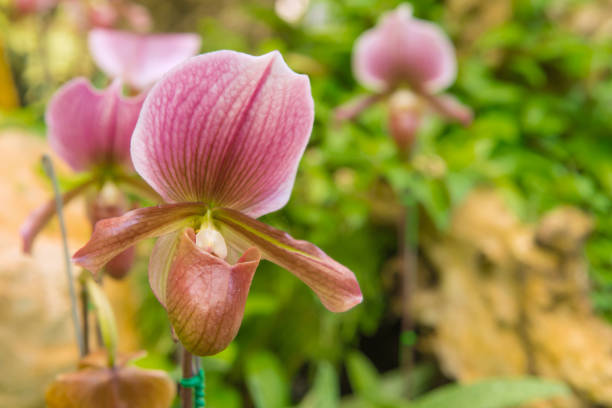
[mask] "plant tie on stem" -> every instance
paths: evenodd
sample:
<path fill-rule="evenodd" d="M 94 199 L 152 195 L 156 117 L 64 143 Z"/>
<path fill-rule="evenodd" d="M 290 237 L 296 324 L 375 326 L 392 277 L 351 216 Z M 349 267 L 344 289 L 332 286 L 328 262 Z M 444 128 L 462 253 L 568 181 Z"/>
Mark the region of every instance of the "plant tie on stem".
<path fill-rule="evenodd" d="M 206 406 L 205 399 L 205 376 L 204 371 L 201 367 L 195 376 L 187 378 L 182 378 L 180 381 L 180 385 L 185 388 L 194 388 L 194 408 L 203 408 Z"/>

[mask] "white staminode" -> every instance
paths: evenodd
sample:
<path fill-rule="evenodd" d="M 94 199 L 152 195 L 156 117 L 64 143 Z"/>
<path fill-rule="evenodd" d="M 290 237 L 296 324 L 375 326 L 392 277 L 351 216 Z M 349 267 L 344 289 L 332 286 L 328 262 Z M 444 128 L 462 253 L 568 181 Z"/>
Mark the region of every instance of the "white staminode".
<path fill-rule="evenodd" d="M 227 255 L 227 246 L 221 233 L 217 230 L 216 230 L 212 224 L 203 225 L 196 235 L 196 245 L 204 250 L 217 256 L 220 258 L 225 259 Z"/>

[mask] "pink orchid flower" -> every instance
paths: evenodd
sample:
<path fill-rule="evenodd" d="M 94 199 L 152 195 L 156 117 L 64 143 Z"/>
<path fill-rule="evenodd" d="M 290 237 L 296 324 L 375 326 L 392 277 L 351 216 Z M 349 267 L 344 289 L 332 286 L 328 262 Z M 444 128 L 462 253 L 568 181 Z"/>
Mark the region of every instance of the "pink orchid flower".
<path fill-rule="evenodd" d="M 14 3 L 15 7 L 19 12 L 23 14 L 40 13 L 44 13 L 56 6 L 59 0 L 15 0 Z"/>
<path fill-rule="evenodd" d="M 132 139 L 131 152 L 136 170 L 168 203 L 158 206 L 133 210 L 120 217 L 103 220 L 97 223 L 91 240 L 73 256 L 76 263 L 94 272 L 119 253 L 145 238 L 159 237 L 149 260 L 149 279 L 153 292 L 165 308 L 177 336 L 189 351 L 198 355 L 212 355 L 222 350 L 234 339 L 242 320 L 247 294 L 261 256 L 289 270 L 313 290 L 327 309 L 336 312 L 346 311 L 362 301 L 362 294 L 354 274 L 311 243 L 298 240 L 255 219 L 283 207 L 289 199 L 300 160 L 309 138 L 314 118 L 314 110 L 308 77 L 291 72 L 277 51 L 257 57 L 230 51 L 219 51 L 191 58 L 156 83 L 147 97 Z"/>
<path fill-rule="evenodd" d="M 438 93 L 449 87 L 455 80 L 457 69 L 453 45 L 443 31 L 435 24 L 415 18 L 409 5 L 403 4 L 395 10 L 384 15 L 377 26 L 363 33 L 356 41 L 353 53 L 353 68 L 356 79 L 364 86 L 375 93 L 350 102 L 336 110 L 336 119 L 343 120 L 352 119 L 372 104 L 384 99 L 390 94 L 405 86 L 430 105 L 434 109 L 449 119 L 468 125 L 472 118 L 471 111 L 454 99 Z M 398 118 L 396 109 L 396 121 L 411 123 L 411 128 L 417 120 L 411 112 L 405 111 L 406 118 Z"/>
<path fill-rule="evenodd" d="M 108 182 L 140 186 L 138 180 L 133 173 L 133 168 L 130 156 L 130 141 L 145 95 L 129 98 L 122 96 L 120 81 L 115 81 L 105 90 L 95 90 L 85 78 L 78 78 L 69 82 L 59 89 L 50 101 L 46 113 L 46 120 L 48 127 L 48 137 L 51 147 L 74 171 L 87 173 L 85 179 L 63 195 L 64 205 L 79 195 L 87 195 L 93 224 L 109 210 L 114 215 L 120 214 L 128 209 L 121 193 Z M 21 228 L 24 252 L 30 253 L 35 238 L 55 214 L 55 201 L 51 199 L 32 213 Z"/>
<path fill-rule="evenodd" d="M 181 62 L 197 53 L 200 47 L 200 37 L 195 34 L 143 34 L 99 28 L 90 31 L 88 39 L 90 52 L 97 65 L 104 73 L 113 78 L 121 78 L 124 83 L 137 90 L 143 90 L 148 88 L 164 74 Z"/>

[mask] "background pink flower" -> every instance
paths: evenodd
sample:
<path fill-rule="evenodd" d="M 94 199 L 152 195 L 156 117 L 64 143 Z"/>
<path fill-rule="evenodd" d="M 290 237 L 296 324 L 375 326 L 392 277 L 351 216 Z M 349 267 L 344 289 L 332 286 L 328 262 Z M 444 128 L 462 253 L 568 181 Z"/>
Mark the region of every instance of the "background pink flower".
<path fill-rule="evenodd" d="M 138 90 L 146 89 L 172 68 L 187 58 L 196 54 L 200 48 L 200 37 L 195 34 L 141 34 L 124 31 L 105 29 L 95 29 L 89 32 L 88 41 L 91 55 L 98 66 L 105 74 L 112 78 L 119 78 L 126 84 Z"/>

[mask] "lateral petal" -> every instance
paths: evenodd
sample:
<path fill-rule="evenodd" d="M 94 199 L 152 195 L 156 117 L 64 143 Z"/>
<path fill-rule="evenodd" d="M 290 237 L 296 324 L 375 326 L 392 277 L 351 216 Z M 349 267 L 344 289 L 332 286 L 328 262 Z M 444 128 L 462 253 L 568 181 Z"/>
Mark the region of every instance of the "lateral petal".
<path fill-rule="evenodd" d="M 316 246 L 309 242 L 295 239 L 288 234 L 265 224 L 235 210 L 225 208 L 213 210 L 213 217 L 219 224 L 219 229 L 229 243 L 234 246 L 241 249 L 251 246 L 255 246 L 260 249 L 263 257 L 277 264 L 290 271 L 310 287 L 317 295 L 325 307 L 333 312 L 342 312 L 350 309 L 362 301 L 362 294 L 355 276 L 349 269 L 334 260 Z"/>
<path fill-rule="evenodd" d="M 169 319 L 178 337 L 187 350 L 194 354 L 202 356 L 215 354 L 226 348 L 236 335 L 242 321 L 246 300 L 252 279 L 260 259 L 259 251 L 255 248 L 248 249 L 234 266 L 195 246 L 195 235 L 193 230 L 186 230 L 181 237 L 179 245 L 167 279 L 166 304 Z"/>
<path fill-rule="evenodd" d="M 142 239 L 160 236 L 190 225 L 194 222 L 197 217 L 205 214 L 207 206 L 199 203 L 180 203 L 178 204 L 167 204 L 137 209 L 130 211 L 119 217 L 103 219 L 96 223 L 92 236 L 85 246 L 78 250 L 73 256 L 73 261 L 80 266 L 96 273 L 110 260 Z"/>
<path fill-rule="evenodd" d="M 22 251 L 27 254 L 31 253 L 33 244 L 36 237 L 56 213 L 56 202 L 54 198 L 52 198 L 44 204 L 36 209 L 31 213 L 23 224 L 20 229 L 20 233 L 22 240 Z M 65 205 L 81 193 L 92 184 L 92 181 L 90 180 L 66 192 L 62 196 L 62 203 Z"/>
<path fill-rule="evenodd" d="M 152 88 L 145 103 L 132 140 L 132 155 L 137 172 L 167 201 L 201 201 L 217 206 L 233 208 L 255 217 L 274 211 L 285 205 L 289 198 L 299 162 L 309 138 L 314 118 L 313 102 L 308 78 L 289 69 L 277 51 L 258 57 L 231 51 L 218 51 L 191 58 L 169 73 Z"/>
<path fill-rule="evenodd" d="M 90 31 L 88 39 L 90 52 L 99 68 L 112 78 L 119 78 L 132 87 L 142 90 L 148 87 L 158 80 L 168 71 L 186 59 L 196 54 L 200 50 L 201 41 L 199 35 L 186 33 L 172 34 L 141 34 L 124 31 L 99 28 Z"/>
<path fill-rule="evenodd" d="M 83 171 L 102 164 L 113 163 L 121 164 L 131 167 L 130 152 L 130 141 L 145 95 L 129 98 L 122 97 L 120 82 L 115 82 L 104 90 L 94 89 L 86 78 L 77 78 L 70 81 L 59 89 L 50 101 L 45 116 L 48 127 L 48 138 L 52 149 L 76 171 Z"/>

